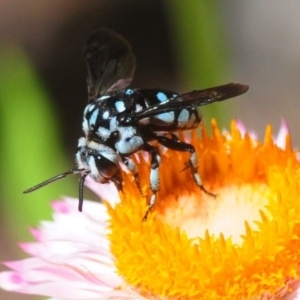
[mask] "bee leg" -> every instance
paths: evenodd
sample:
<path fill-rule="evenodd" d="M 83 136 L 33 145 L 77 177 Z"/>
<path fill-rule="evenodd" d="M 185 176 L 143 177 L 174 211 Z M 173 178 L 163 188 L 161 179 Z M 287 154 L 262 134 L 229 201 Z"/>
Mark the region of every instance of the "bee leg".
<path fill-rule="evenodd" d="M 122 157 L 122 159 L 124 163 L 133 176 L 140 193 L 141 193 L 142 197 L 143 195 L 140 183 L 138 171 L 136 165 L 132 159 L 128 157 Z"/>
<path fill-rule="evenodd" d="M 156 194 L 159 189 L 160 182 L 159 179 L 159 167 L 161 160 L 157 147 L 145 143 L 142 148 L 143 151 L 145 151 L 149 152 L 151 156 L 151 160 L 150 167 L 151 167 L 150 174 L 150 188 L 152 192 L 149 205 L 147 210 L 142 220 L 146 222 L 148 215 L 155 204 L 156 200 Z"/>
<path fill-rule="evenodd" d="M 119 191 L 123 192 L 123 180 L 121 175 L 119 171 L 117 174 L 116 174 L 110 179 L 115 185 L 118 190 Z"/>
<path fill-rule="evenodd" d="M 192 172 L 193 177 L 195 182 L 200 188 L 201 190 L 210 196 L 214 197 L 215 199 L 216 195 L 217 194 L 212 193 L 205 189 L 205 187 L 203 186 L 201 178 L 198 172 L 197 173 L 198 165 L 198 157 L 195 151 L 193 146 L 191 145 L 193 148 L 193 152 L 192 152 L 188 163 Z"/>
<path fill-rule="evenodd" d="M 197 155 L 193 146 L 187 143 L 181 141 L 176 137 L 172 136 L 172 138 L 169 138 L 165 136 L 159 136 L 159 134 L 156 138 L 159 143 L 167 148 L 178 151 L 188 152 L 192 154 L 191 155 L 188 164 L 191 170 L 193 178 L 195 182 L 199 187 L 199 188 L 207 194 L 213 197 L 216 197 L 216 195 L 206 190 L 202 183 L 201 177 L 200 176 L 197 171 L 198 167 L 198 159 Z"/>
<path fill-rule="evenodd" d="M 171 137 L 172 140 L 175 140 L 180 142 L 180 141 L 179 137 L 175 134 L 173 133 L 169 133 Z"/>

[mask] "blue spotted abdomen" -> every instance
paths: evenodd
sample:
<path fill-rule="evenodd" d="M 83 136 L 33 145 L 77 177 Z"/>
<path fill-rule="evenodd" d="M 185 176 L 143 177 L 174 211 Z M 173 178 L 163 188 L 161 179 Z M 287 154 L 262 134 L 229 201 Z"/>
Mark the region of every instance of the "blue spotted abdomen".
<path fill-rule="evenodd" d="M 130 115 L 161 103 L 169 100 L 172 106 L 172 99 L 178 97 L 178 94 L 168 91 L 156 89 L 126 89 L 113 91 L 100 97 L 97 101 L 91 103 L 85 108 L 83 122 L 83 130 L 87 136 L 94 136 L 106 140 L 110 138 L 113 132 L 118 130 L 117 126 L 122 126 L 122 124 L 117 125 L 117 119 L 120 114 L 126 114 Z M 130 124 L 133 126 L 146 127 L 153 131 L 171 131 L 186 130 L 196 128 L 201 121 L 201 116 L 196 107 L 184 107 L 175 107 L 170 111 L 156 114 L 138 121 L 137 124 Z"/>
<path fill-rule="evenodd" d="M 139 123 L 142 126 L 146 126 L 150 127 L 154 131 L 173 131 L 194 129 L 194 128 L 198 127 L 201 122 L 201 115 L 199 111 L 196 106 L 195 107 L 175 108 L 171 111 L 160 113 L 156 115 L 141 120 Z M 134 91 L 140 96 L 139 101 L 141 105 L 146 108 L 155 105 L 159 104 L 166 101 L 170 101 L 170 106 L 173 98 L 178 97 L 178 94 L 169 91 L 154 89 L 141 89 Z"/>

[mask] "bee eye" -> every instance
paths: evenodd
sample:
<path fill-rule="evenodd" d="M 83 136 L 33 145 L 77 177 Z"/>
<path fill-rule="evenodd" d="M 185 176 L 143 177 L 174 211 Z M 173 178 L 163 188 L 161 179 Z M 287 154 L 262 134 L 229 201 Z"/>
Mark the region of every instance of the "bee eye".
<path fill-rule="evenodd" d="M 106 178 L 110 178 L 114 176 L 117 173 L 118 169 L 118 165 L 105 157 L 101 155 L 97 155 L 96 157 L 95 155 L 95 160 L 98 171 L 100 172 L 102 176 Z"/>

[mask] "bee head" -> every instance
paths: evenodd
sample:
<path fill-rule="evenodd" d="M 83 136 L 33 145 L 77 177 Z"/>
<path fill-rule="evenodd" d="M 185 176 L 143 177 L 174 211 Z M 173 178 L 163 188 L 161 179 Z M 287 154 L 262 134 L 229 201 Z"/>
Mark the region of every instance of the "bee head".
<path fill-rule="evenodd" d="M 83 193 L 85 178 L 89 175 L 93 177 L 95 181 L 102 183 L 106 183 L 110 181 L 114 182 L 116 186 L 119 190 L 122 189 L 122 179 L 120 175 L 119 168 L 119 157 L 117 153 L 111 148 L 93 141 L 88 141 L 83 137 L 79 139 L 78 145 L 78 149 L 76 155 L 76 159 L 78 167 L 65 172 L 50 178 L 24 191 L 24 193 L 29 193 L 45 186 L 51 183 L 64 178 L 70 175 L 78 174 L 82 175 L 80 179 L 79 186 L 79 201 L 78 210 L 82 212 L 83 198 Z"/>
<path fill-rule="evenodd" d="M 119 161 L 118 154 L 114 150 L 107 146 L 98 143 L 94 141 L 87 141 L 87 139 L 83 137 L 79 139 L 78 146 L 78 150 L 76 154 L 76 160 L 79 169 L 84 169 L 92 177 L 97 181 L 101 183 L 105 183 L 113 179 L 119 172 Z"/>

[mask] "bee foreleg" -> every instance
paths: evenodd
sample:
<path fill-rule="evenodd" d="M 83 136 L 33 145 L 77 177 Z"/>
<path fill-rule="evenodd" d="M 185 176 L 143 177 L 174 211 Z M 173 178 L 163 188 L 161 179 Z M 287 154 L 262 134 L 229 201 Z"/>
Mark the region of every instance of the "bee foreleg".
<path fill-rule="evenodd" d="M 123 192 L 123 180 L 120 172 L 118 172 L 111 178 L 110 179 L 115 185 L 118 190 L 119 191 Z"/>
<path fill-rule="evenodd" d="M 122 160 L 126 166 L 133 176 L 137 186 L 142 196 L 144 196 L 143 195 L 140 183 L 138 171 L 137 167 L 133 160 L 129 157 L 122 157 Z"/>
<path fill-rule="evenodd" d="M 146 221 L 149 213 L 154 205 L 156 201 L 156 194 L 159 189 L 160 182 L 159 177 L 159 167 L 161 160 L 157 147 L 148 144 L 144 144 L 142 150 L 149 152 L 151 156 L 151 160 L 150 167 L 151 168 L 150 173 L 150 188 L 152 192 L 148 208 L 143 218 L 143 221 Z"/>

